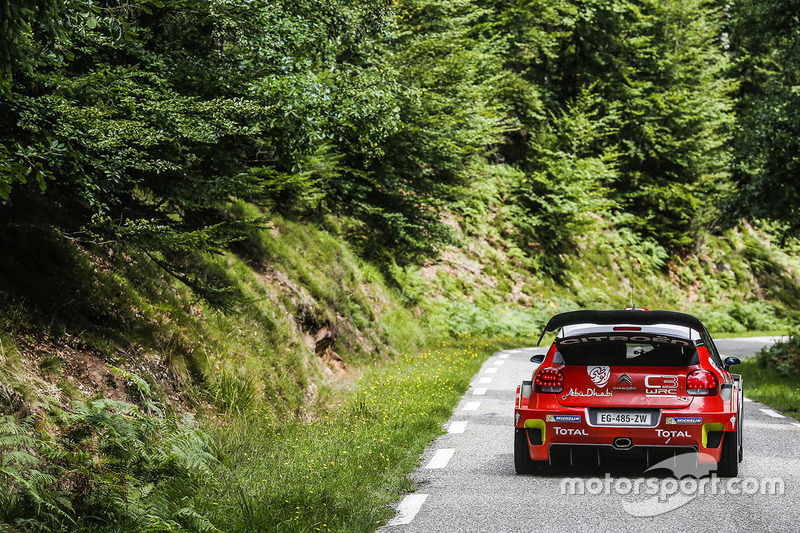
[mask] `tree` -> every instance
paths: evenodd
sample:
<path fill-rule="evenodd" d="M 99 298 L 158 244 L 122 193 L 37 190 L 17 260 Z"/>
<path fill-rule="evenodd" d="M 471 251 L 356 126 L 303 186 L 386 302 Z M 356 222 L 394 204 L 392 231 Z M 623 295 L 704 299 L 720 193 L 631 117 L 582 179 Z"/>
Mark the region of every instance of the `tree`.
<path fill-rule="evenodd" d="M 732 2 L 730 36 L 731 49 L 736 61 L 736 73 L 742 80 L 738 103 L 739 118 L 735 138 L 735 177 L 738 187 L 729 204 L 730 212 L 737 218 L 741 216 L 770 219 L 784 225 L 784 236 L 797 236 L 800 232 L 800 112 L 800 33 L 800 3 L 795 0 L 784 2 L 760 2 L 748 0 Z"/>

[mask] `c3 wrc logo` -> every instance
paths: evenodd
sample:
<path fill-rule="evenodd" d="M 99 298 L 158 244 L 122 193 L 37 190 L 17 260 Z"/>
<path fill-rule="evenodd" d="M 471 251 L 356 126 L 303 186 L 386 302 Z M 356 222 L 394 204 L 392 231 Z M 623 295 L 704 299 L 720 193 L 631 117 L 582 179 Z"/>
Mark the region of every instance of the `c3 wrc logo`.
<path fill-rule="evenodd" d="M 672 395 L 677 395 L 677 390 L 679 382 L 677 375 L 651 375 L 645 377 L 646 395 L 649 396 Z"/>

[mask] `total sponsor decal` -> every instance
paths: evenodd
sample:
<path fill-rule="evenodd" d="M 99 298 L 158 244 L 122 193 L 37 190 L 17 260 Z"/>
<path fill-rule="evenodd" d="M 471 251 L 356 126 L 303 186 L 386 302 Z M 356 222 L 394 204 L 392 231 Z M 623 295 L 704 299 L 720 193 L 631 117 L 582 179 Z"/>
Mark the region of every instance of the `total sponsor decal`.
<path fill-rule="evenodd" d="M 583 429 L 564 428 L 557 426 L 555 426 L 552 428 L 556 435 L 577 435 L 588 436 L 588 433 Z"/>
<path fill-rule="evenodd" d="M 677 393 L 679 382 L 679 377 L 676 375 L 651 375 L 645 377 L 646 396 L 659 396 L 668 395 L 675 396 Z"/>
<path fill-rule="evenodd" d="M 562 400 L 566 400 L 569 396 L 584 397 L 609 397 L 613 396 L 613 392 L 609 390 L 603 391 L 599 391 L 596 389 L 587 389 L 584 391 L 571 388 L 568 393 L 562 396 Z"/>
<path fill-rule="evenodd" d="M 567 415 L 550 414 L 546 415 L 546 422 L 576 423 L 580 423 L 582 419 L 581 415 Z"/>
<path fill-rule="evenodd" d="M 698 417 L 666 417 L 666 424 L 671 425 L 698 425 L 702 423 L 702 418 Z"/>
<path fill-rule="evenodd" d="M 656 432 L 659 437 L 666 437 L 670 438 L 677 437 L 690 437 L 689 431 L 677 430 L 678 431 L 668 430 L 656 429 Z"/>

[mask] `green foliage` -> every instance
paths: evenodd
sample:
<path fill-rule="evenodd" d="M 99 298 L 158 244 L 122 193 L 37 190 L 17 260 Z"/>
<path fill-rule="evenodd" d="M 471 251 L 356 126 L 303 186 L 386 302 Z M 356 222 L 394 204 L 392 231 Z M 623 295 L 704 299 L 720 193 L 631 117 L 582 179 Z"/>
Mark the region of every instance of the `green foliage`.
<path fill-rule="evenodd" d="M 757 358 L 758 365 L 762 368 L 770 368 L 776 370 L 785 376 L 796 379 L 800 378 L 800 335 L 793 333 L 784 341 L 780 341 L 759 351 Z"/>
<path fill-rule="evenodd" d="M 87 402 L 76 401 L 66 410 L 54 406 L 49 416 L 40 419 L 38 423 L 53 424 L 47 433 L 35 430 L 31 419 L 18 425 L 11 417 L 0 418 L 0 482 L 2 486 L 0 505 L 0 522 L 16 531 L 92 531 L 115 527 L 123 531 L 175 530 L 186 531 L 217 531 L 209 521 L 194 510 L 194 496 L 202 483 L 212 475 L 212 469 L 218 458 L 212 443 L 197 427 L 192 418 L 143 414 L 135 405 L 111 400 L 95 399 Z"/>
<path fill-rule="evenodd" d="M 202 284 L 201 277 L 180 267 L 186 248 L 203 255 L 228 249 L 264 220 L 230 217 L 229 201 L 250 201 L 287 216 L 314 218 L 331 213 L 351 217 L 342 230 L 364 254 L 384 265 L 425 261 L 457 241 L 441 215 L 474 185 L 474 162 L 485 157 L 524 173 L 506 197 L 514 245 L 547 275 L 562 276 L 565 262 L 553 253 L 596 227 L 596 219 L 617 212 L 622 225 L 670 250 L 691 247 L 697 228 L 713 219 L 713 199 L 726 188 L 731 83 L 725 76 L 720 9 L 706 0 L 634 3 L 622 0 L 604 4 L 577 1 L 504 3 L 487 0 L 412 0 L 389 6 L 382 1 L 304 0 L 214 3 L 207 0 L 175 1 L 102 6 L 67 3 L 62 7 L 67 23 L 51 54 L 41 58 L 1 103 L 0 133 L 0 194 L 15 207 L 4 214 L 14 221 L 34 196 L 44 211 L 57 205 L 63 216 L 46 221 L 81 239 L 134 245 L 216 305 L 230 309 L 224 286 Z M 30 182 L 48 187 L 42 196 Z"/>
<path fill-rule="evenodd" d="M 52 141 L 48 149 L 39 149 L 33 146 L 22 147 L 19 143 L 15 143 L 11 146 L 0 145 L 0 201 L 8 201 L 12 188 L 16 184 L 27 184 L 29 180 L 35 180 L 42 192 L 46 189 L 48 179 L 53 179 L 52 172 L 45 169 L 45 163 L 48 157 L 57 157 L 60 153 L 58 141 Z"/>
<path fill-rule="evenodd" d="M 770 366 L 765 367 L 761 365 L 759 360 L 753 359 L 747 359 L 739 366 L 735 367 L 735 371 L 740 372 L 743 377 L 745 394 L 748 398 L 762 403 L 796 418 L 800 415 L 800 388 L 796 377 L 791 377 Z"/>
<path fill-rule="evenodd" d="M 455 404 L 469 386 L 470 379 L 488 355 L 514 342 L 507 338 L 490 343 L 478 338 L 466 336 L 458 341 L 439 344 L 433 348 L 407 353 L 384 365 L 366 370 L 352 387 L 342 391 L 312 420 L 292 419 L 277 424 L 258 419 L 245 421 L 228 418 L 214 432 L 224 444 L 225 459 L 216 482 L 205 486 L 200 498 L 205 504 L 203 510 L 219 528 L 229 532 L 270 531 L 290 532 L 316 529 L 346 532 L 373 531 L 390 516 L 389 505 L 412 488 L 406 475 L 418 464 L 420 454 L 432 439 L 439 435 Z"/>
<path fill-rule="evenodd" d="M 45 51 L 60 31 L 59 25 L 60 17 L 60 3 L 55 0 L 1 0 L 0 11 L 3 15 L 0 25 L 0 91 L 8 93 L 16 73 L 29 73 L 36 61 L 37 54 Z"/>
<path fill-rule="evenodd" d="M 797 157 L 800 135 L 800 94 L 797 89 L 800 84 L 800 38 L 798 32 L 800 25 L 797 15 L 800 4 L 795 1 L 767 3 L 745 0 L 732 3 L 730 39 L 731 49 L 736 60 L 735 72 L 742 80 L 739 102 L 739 115 L 735 143 L 736 150 L 735 173 L 738 186 L 729 204 L 729 211 L 736 217 L 744 216 L 768 219 L 781 222 L 785 236 L 797 235 L 800 228 L 800 194 L 796 185 L 800 162 Z"/>
<path fill-rule="evenodd" d="M 0 104 L 2 111 L 0 142 L 0 197 L 19 209 L 35 192 L 24 185 L 32 181 L 47 191 L 38 200 L 45 210 L 58 204 L 62 217 L 44 222 L 58 225 L 82 239 L 128 244 L 160 257 L 166 269 L 188 281 L 197 281 L 191 273 L 183 272 L 169 253 L 189 249 L 196 253 L 220 252 L 262 221 L 228 219 L 224 208 L 232 198 L 250 199 L 291 213 L 294 202 L 314 209 L 320 197 L 319 180 L 335 175 L 330 162 L 338 160 L 317 145 L 329 139 L 372 139 L 382 128 L 385 105 L 372 95 L 383 90 L 379 71 L 351 64 L 360 57 L 355 47 L 364 36 L 380 28 L 384 7 L 380 2 L 288 1 L 280 5 L 248 2 L 218 3 L 199 1 L 96 6 L 72 3 L 64 7 L 68 21 L 57 47 L 60 53 L 44 59 Z M 215 299 L 214 290 L 197 283 L 198 293 Z M 12 209 L 3 214 L 12 220 L 20 215 Z"/>
<path fill-rule="evenodd" d="M 592 230 L 598 219 L 616 206 L 608 197 L 611 185 L 617 180 L 616 164 L 617 154 L 602 144 L 603 140 L 615 133 L 607 126 L 612 117 L 603 117 L 597 109 L 601 99 L 586 88 L 573 104 L 569 104 L 559 117 L 553 117 L 553 131 L 543 131 L 531 151 L 535 153 L 528 165 L 530 170 L 514 191 L 516 205 L 520 207 L 514 214 L 519 220 L 517 224 L 525 240 L 519 244 L 523 247 L 537 241 L 548 255 L 574 245 L 575 237 Z"/>
<path fill-rule="evenodd" d="M 476 303 L 463 301 L 438 302 L 439 308 L 432 315 L 433 326 L 449 336 L 457 338 L 466 335 L 476 335 L 490 339 L 500 339 L 504 337 L 517 338 L 521 343 L 526 337 L 528 343 L 535 343 L 547 322 L 554 314 L 578 309 L 582 306 L 573 299 L 559 297 L 532 306 L 509 309 L 507 305 L 492 305 L 485 302 Z"/>
<path fill-rule="evenodd" d="M 57 480 L 52 474 L 45 471 L 46 465 L 35 453 L 39 442 L 35 439 L 31 419 L 19 424 L 10 416 L 0 417 L 0 497 L 0 524 L 8 528 L 18 518 L 24 523 L 33 518 L 57 525 L 74 523 L 71 503 L 61 492 L 52 489 L 56 484 Z"/>
<path fill-rule="evenodd" d="M 774 305 L 765 301 L 742 302 L 734 302 L 716 303 L 710 306 L 705 306 L 696 310 L 697 314 L 711 332 L 720 332 L 741 333 L 747 331 L 767 331 L 778 330 L 785 327 L 785 321 L 776 316 L 776 309 Z"/>
<path fill-rule="evenodd" d="M 534 335 L 550 314 L 580 307 L 620 307 L 632 298 L 651 307 L 693 308 L 715 329 L 775 328 L 787 322 L 800 300 L 795 264 L 752 235 L 706 237 L 729 185 L 734 78 L 743 80 L 736 151 L 741 212 L 796 223 L 795 169 L 797 6 L 736 3 L 728 9 L 710 0 L 519 0 L 366 0 L 165 0 L 101 3 L 0 0 L 0 86 L 0 338 L 30 335 L 30 344 L 66 344 L 102 362 L 113 363 L 145 410 L 97 398 L 54 413 L 56 424 L 3 421 L 3 520 L 22 530 L 44 527 L 214 530 L 209 515 L 234 530 L 286 528 L 331 523 L 344 530 L 346 514 L 359 515 L 359 528 L 369 529 L 385 515 L 386 486 L 397 487 L 427 438 L 436 433 L 476 360 L 469 358 L 454 378 L 440 378 L 453 354 L 397 362 L 408 382 L 387 371 L 368 383 L 383 397 L 367 394 L 316 429 L 298 421 L 329 396 L 324 377 L 342 370 L 314 352 L 316 335 L 327 331 L 342 365 L 361 369 L 406 348 L 410 354 L 432 334 Z M 222 494 L 228 485 L 200 489 L 215 467 L 214 450 L 196 428 L 164 414 L 149 395 L 168 393 L 121 367 L 153 355 L 185 406 L 205 406 L 236 420 L 226 447 L 231 456 L 228 481 L 244 480 L 241 492 Z M 347 451 L 351 431 L 365 441 L 359 464 L 381 475 L 363 482 L 342 469 L 330 488 L 317 493 L 332 446 Z M 412 391 L 434 396 L 445 380 L 449 388 L 409 415 L 409 427 L 391 423 L 383 402 L 403 403 Z M 0 377 L 24 397 L 35 388 L 14 378 L 24 360 L 16 353 L 2 362 Z M 394 443 L 389 461 L 366 421 L 377 422 Z M 51 380 L 63 370 L 55 356 L 41 358 L 36 370 Z M 312 476 L 293 454 L 304 438 L 314 453 Z M 68 376 L 59 376 L 62 391 L 80 395 Z M 731 53 L 739 60 L 738 70 L 728 70 Z M 295 482 L 287 499 L 281 480 Z M 264 442 L 280 445 L 266 457 Z M 334 510 L 304 514 L 306 506 Z"/>

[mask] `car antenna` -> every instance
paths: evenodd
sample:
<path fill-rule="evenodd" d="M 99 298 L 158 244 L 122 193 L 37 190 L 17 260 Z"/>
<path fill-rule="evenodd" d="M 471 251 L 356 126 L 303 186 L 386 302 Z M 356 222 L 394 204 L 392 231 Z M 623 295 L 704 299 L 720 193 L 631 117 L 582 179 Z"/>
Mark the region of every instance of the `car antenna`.
<path fill-rule="evenodd" d="M 630 308 L 635 310 L 636 309 L 634 301 L 634 296 L 633 273 L 633 264 L 630 259 L 630 255 L 628 255 L 630 271 L 629 275 L 630 297 Z"/>

